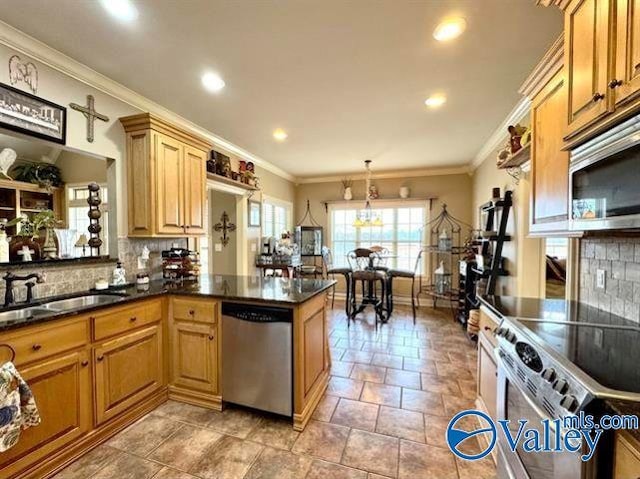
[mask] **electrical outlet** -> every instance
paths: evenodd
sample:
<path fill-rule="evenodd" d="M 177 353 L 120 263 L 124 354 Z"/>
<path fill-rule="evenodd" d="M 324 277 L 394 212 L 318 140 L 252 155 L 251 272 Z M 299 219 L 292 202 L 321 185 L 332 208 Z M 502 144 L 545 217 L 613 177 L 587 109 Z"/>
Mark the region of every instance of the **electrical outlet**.
<path fill-rule="evenodd" d="M 603 289 L 605 288 L 606 276 L 606 271 L 602 269 L 597 269 L 596 282 L 596 288 Z"/>
<path fill-rule="evenodd" d="M 220 243 L 215 243 L 214 246 L 214 251 L 217 252 L 222 252 L 222 244 Z"/>
<path fill-rule="evenodd" d="M 253 243 L 252 241 L 250 248 L 251 248 L 251 252 L 254 253 L 257 251 L 257 247 L 256 243 Z"/>

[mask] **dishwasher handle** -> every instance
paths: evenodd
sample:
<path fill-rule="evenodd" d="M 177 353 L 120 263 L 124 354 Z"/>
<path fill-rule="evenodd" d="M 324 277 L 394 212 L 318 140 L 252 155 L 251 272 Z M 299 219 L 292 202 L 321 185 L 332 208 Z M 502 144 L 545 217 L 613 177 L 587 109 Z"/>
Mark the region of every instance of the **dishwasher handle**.
<path fill-rule="evenodd" d="M 237 303 L 231 303 L 223 302 L 222 307 L 222 315 L 245 321 L 260 323 L 278 323 L 276 322 L 292 323 L 293 319 L 293 309 L 265 306 L 256 306 Z"/>

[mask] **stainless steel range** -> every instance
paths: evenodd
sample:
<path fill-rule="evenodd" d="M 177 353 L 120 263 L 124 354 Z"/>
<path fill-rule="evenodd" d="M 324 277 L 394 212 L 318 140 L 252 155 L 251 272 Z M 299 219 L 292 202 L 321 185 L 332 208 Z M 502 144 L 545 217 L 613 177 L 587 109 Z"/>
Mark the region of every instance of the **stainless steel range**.
<path fill-rule="evenodd" d="M 570 321 L 557 321 L 505 318 L 496 331 L 498 342 L 496 353 L 498 361 L 498 419 L 510 419 L 510 426 L 521 419 L 527 419 L 530 426 L 542 429 L 541 419 L 555 420 L 584 412 L 597 418 L 603 414 L 604 398 L 627 399 L 640 401 L 640 348 L 640 329 L 628 321 L 586 306 L 580 306 Z M 610 433 L 604 432 L 592 459 L 587 462 L 581 461 L 579 453 L 561 452 L 527 453 L 518 449 L 513 453 L 502 436 L 498 438 L 499 477 L 507 477 L 539 479 L 609 477 L 611 464 Z M 563 438 L 565 430 L 561 427 L 559 433 Z"/>

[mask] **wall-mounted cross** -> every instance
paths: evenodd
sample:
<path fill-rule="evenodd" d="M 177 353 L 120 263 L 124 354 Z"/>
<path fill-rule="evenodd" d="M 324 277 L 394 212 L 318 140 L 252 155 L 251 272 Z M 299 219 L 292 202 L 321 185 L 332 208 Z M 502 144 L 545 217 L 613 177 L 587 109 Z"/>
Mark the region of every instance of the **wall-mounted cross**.
<path fill-rule="evenodd" d="M 106 122 L 110 119 L 105 115 L 98 113 L 94 108 L 94 97 L 91 95 L 87 95 L 87 106 L 79 105 L 75 103 L 71 103 L 69 107 L 80 112 L 86 117 L 87 123 L 87 142 L 94 142 L 94 124 L 95 118 Z"/>
<path fill-rule="evenodd" d="M 222 245 L 226 247 L 229 242 L 230 237 L 226 234 L 229 232 L 234 232 L 236 229 L 236 224 L 229 222 L 229 216 L 225 210 L 221 216 L 221 221 L 213 226 L 214 230 L 218 232 L 222 231 L 223 235 L 221 238 Z"/>

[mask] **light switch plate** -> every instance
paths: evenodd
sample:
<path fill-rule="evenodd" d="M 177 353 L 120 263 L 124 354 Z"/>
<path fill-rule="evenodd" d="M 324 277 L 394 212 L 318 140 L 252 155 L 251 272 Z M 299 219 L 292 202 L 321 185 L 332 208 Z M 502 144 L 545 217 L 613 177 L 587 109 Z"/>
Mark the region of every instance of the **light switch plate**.
<path fill-rule="evenodd" d="M 257 251 L 257 245 L 255 243 L 251 243 L 251 252 L 254 253 Z"/>
<path fill-rule="evenodd" d="M 600 289 L 604 289 L 605 288 L 606 276 L 606 271 L 602 269 L 597 269 L 596 282 L 596 288 Z"/>
<path fill-rule="evenodd" d="M 222 244 L 220 243 L 215 243 L 214 248 L 215 252 L 222 252 Z"/>

